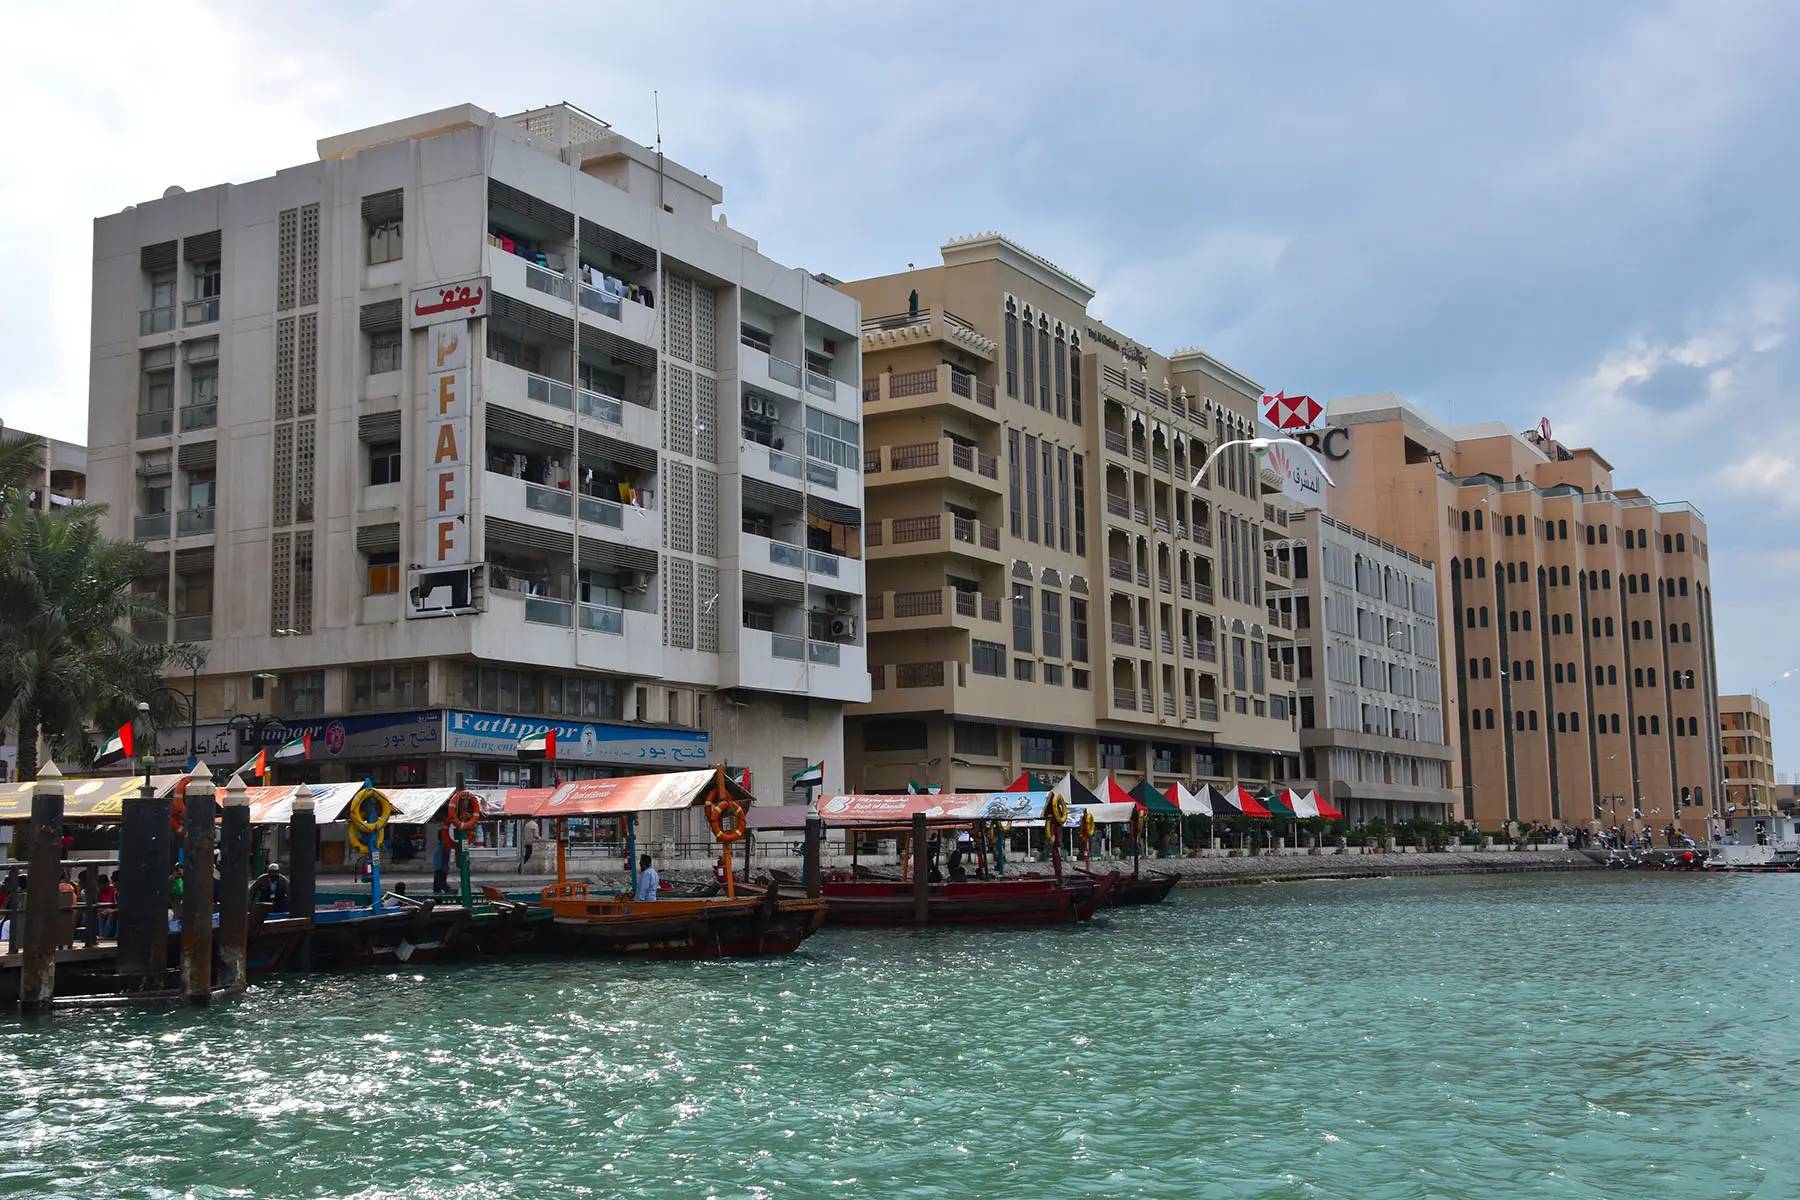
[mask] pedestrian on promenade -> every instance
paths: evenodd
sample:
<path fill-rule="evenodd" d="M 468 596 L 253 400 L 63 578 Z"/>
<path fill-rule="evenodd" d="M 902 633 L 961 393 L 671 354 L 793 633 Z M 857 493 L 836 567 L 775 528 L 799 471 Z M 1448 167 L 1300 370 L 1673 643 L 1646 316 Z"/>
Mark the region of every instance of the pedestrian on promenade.
<path fill-rule="evenodd" d="M 519 873 L 523 874 L 527 865 L 532 857 L 536 846 L 542 836 L 536 821 L 532 820 L 525 820 L 522 824 L 520 835 L 521 852 L 519 868 Z"/>
<path fill-rule="evenodd" d="M 638 902 L 652 901 L 657 899 L 660 882 L 659 874 L 652 864 L 652 856 L 645 852 L 639 859 L 639 877 L 635 897 Z"/>
<path fill-rule="evenodd" d="M 116 938 L 117 914 L 117 873 L 102 876 L 103 882 L 98 894 L 99 908 L 99 937 L 103 939 Z"/>
<path fill-rule="evenodd" d="M 449 842 L 440 836 L 434 857 L 433 892 L 444 893 L 449 891 L 448 874 L 455 851 Z"/>

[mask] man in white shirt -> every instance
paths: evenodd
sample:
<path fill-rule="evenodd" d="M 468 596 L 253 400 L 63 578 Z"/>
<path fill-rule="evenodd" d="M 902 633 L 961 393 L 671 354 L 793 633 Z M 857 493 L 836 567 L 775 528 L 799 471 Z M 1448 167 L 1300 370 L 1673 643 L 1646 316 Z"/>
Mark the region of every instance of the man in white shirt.
<path fill-rule="evenodd" d="M 660 881 L 659 874 L 652 865 L 652 857 L 647 853 L 641 856 L 639 864 L 640 870 L 635 899 L 640 902 L 657 900 Z"/>
<path fill-rule="evenodd" d="M 536 820 L 527 820 L 522 823 L 520 837 L 521 853 L 519 867 L 519 873 L 523 874 L 534 853 L 536 847 L 542 836 Z"/>

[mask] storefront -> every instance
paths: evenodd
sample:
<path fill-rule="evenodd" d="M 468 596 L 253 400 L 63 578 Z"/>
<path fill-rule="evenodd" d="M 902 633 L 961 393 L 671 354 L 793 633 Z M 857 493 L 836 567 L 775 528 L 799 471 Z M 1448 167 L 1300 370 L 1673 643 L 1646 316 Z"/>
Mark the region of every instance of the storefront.
<path fill-rule="evenodd" d="M 367 776 L 379 785 L 408 786 L 446 785 L 449 781 L 442 752 L 444 711 L 434 710 L 321 718 L 312 720 L 286 718 L 245 735 L 242 753 L 246 760 L 262 748 L 269 752 L 270 783 L 343 782 Z M 276 761 L 272 755 L 285 743 L 305 735 L 312 735 L 310 758 Z"/>

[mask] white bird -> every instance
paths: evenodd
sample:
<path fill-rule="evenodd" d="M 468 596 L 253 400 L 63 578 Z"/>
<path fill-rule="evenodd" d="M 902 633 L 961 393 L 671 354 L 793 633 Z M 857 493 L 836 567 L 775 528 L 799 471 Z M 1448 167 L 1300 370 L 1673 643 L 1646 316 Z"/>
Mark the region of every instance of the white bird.
<path fill-rule="evenodd" d="M 1223 451 L 1234 446 L 1243 445 L 1249 446 L 1257 458 L 1259 466 L 1271 446 L 1277 444 L 1291 444 L 1299 447 L 1311 457 L 1328 484 L 1336 486 L 1319 455 L 1299 440 L 1289 437 L 1266 438 L 1258 437 L 1250 439 L 1242 439 L 1225 442 L 1215 449 L 1195 474 L 1190 486 L 1198 487 L 1207 471 Z"/>

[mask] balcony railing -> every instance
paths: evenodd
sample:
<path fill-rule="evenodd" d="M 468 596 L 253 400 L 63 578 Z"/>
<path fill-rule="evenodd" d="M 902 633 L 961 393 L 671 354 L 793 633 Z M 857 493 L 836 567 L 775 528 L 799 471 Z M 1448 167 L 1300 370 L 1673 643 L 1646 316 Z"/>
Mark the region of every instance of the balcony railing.
<path fill-rule="evenodd" d="M 865 475 L 881 473 L 882 467 L 882 454 L 880 448 L 870 447 L 864 449 L 863 458 L 863 470 Z"/>
<path fill-rule="evenodd" d="M 897 471 L 929 468 L 939 466 L 939 442 L 931 442 L 889 447 L 888 456 L 891 469 Z"/>
<path fill-rule="evenodd" d="M 988 550 L 999 550 L 999 530 L 993 526 L 983 525 L 979 531 L 979 538 L 981 547 Z"/>
<path fill-rule="evenodd" d="M 771 563 L 804 570 L 806 563 L 806 553 L 802 547 L 771 540 L 769 547 L 769 558 Z"/>
<path fill-rule="evenodd" d="M 584 603 L 580 605 L 580 626 L 584 630 L 616 635 L 623 635 L 623 610 L 614 607 Z"/>
<path fill-rule="evenodd" d="M 1197 582 L 1194 586 L 1194 598 L 1201 603 L 1212 604 L 1215 600 L 1214 587 L 1210 584 Z"/>
<path fill-rule="evenodd" d="M 597 314 L 617 320 L 621 318 L 622 312 L 620 298 L 591 286 L 584 285 L 580 288 L 579 301 L 581 306 Z"/>
<path fill-rule="evenodd" d="M 562 275 L 534 265 L 527 264 L 525 268 L 525 280 L 527 288 L 567 301 L 572 298 L 572 286 L 570 280 Z"/>
<path fill-rule="evenodd" d="M 836 466 L 809 457 L 806 462 L 806 477 L 809 482 L 816 485 L 836 489 L 838 482 L 838 475 Z"/>
<path fill-rule="evenodd" d="M 939 379 L 939 372 L 936 367 L 922 370 L 888 375 L 888 397 L 892 399 L 933 393 L 937 390 Z"/>
<path fill-rule="evenodd" d="M 835 399 L 836 391 L 835 381 L 830 377 L 821 375 L 809 370 L 805 374 L 805 386 L 807 391 L 826 399 Z"/>
<path fill-rule="evenodd" d="M 174 416 L 171 408 L 147 412 L 139 412 L 137 416 L 137 436 L 141 438 L 161 436 L 171 434 Z"/>
<path fill-rule="evenodd" d="M 1132 579 L 1132 569 L 1128 560 L 1108 559 L 1108 565 L 1109 577 L 1113 579 L 1128 582 Z"/>
<path fill-rule="evenodd" d="M 1199 718 L 1204 721 L 1215 722 L 1219 719 L 1218 704 L 1216 700 L 1201 698 L 1197 703 Z"/>
<path fill-rule="evenodd" d="M 1153 520 L 1153 527 L 1157 532 L 1167 533 L 1171 532 L 1171 524 L 1170 519 L 1167 515 L 1158 513 Z"/>
<path fill-rule="evenodd" d="M 1159 472 L 1168 472 L 1170 468 L 1170 457 L 1166 451 L 1152 450 L 1151 461 L 1153 469 Z"/>
<path fill-rule="evenodd" d="M 840 648 L 839 643 L 814 641 L 808 641 L 808 658 L 810 662 L 815 664 L 836 666 L 840 664 Z"/>
<path fill-rule="evenodd" d="M 774 473 L 800 480 L 803 473 L 801 460 L 797 456 L 771 448 L 767 451 L 770 470 Z"/>
<path fill-rule="evenodd" d="M 1174 717 L 1176 712 L 1176 705 L 1174 696 L 1166 693 L 1163 697 L 1163 714 L 1167 717 Z"/>
<path fill-rule="evenodd" d="M 1141 441 L 1137 441 L 1132 444 L 1130 453 L 1132 458 L 1141 463 L 1147 463 L 1148 459 L 1147 445 Z"/>
<path fill-rule="evenodd" d="M 1115 708 L 1133 711 L 1137 709 L 1137 697 L 1136 690 L 1130 686 L 1124 687 L 1115 686 L 1113 699 Z"/>
<path fill-rule="evenodd" d="M 896 545 L 924 541 L 936 540 L 942 536 L 942 518 L 936 515 L 924 517 L 897 518 L 890 520 L 891 543 Z"/>
<path fill-rule="evenodd" d="M 140 310 L 140 335 L 145 335 L 169 331 L 174 327 L 176 311 L 174 305 Z"/>
<path fill-rule="evenodd" d="M 1150 587 L 1150 576 L 1147 568 L 1141 567 L 1136 571 L 1136 582 L 1138 586 L 1146 588 Z"/>
<path fill-rule="evenodd" d="M 979 405 L 990 408 L 996 408 L 996 394 L 993 384 L 982 381 L 977 381 L 976 388 L 976 400 Z"/>
<path fill-rule="evenodd" d="M 623 401 L 617 398 L 582 388 L 579 392 L 580 411 L 582 415 L 594 417 L 615 425 L 622 425 L 623 411 Z"/>
<path fill-rule="evenodd" d="M 797 388 L 801 385 L 802 372 L 800 367 L 770 355 L 768 359 L 768 374 L 770 378 Z"/>
<path fill-rule="evenodd" d="M 150 540 L 168 538 L 170 529 L 170 514 L 166 512 L 136 516 L 134 522 L 134 537 L 139 540 Z"/>
<path fill-rule="evenodd" d="M 1114 621 L 1111 625 L 1111 639 L 1114 644 L 1129 646 L 1135 642 L 1134 628 L 1130 623 Z"/>
<path fill-rule="evenodd" d="M 1196 651 L 1198 659 L 1204 662 L 1217 664 L 1217 652 L 1216 643 L 1207 639 L 1197 639 L 1196 644 Z"/>
<path fill-rule="evenodd" d="M 181 411 L 181 426 L 184 432 L 217 427 L 217 403 L 213 403 L 185 405 Z"/>
<path fill-rule="evenodd" d="M 539 375 L 527 374 L 527 397 L 532 400 L 569 411 L 573 406 L 573 390 L 570 385 Z"/>
<path fill-rule="evenodd" d="M 622 528 L 624 505 L 619 502 L 583 495 L 578 498 L 578 513 L 580 521 L 616 528 Z"/>
<path fill-rule="evenodd" d="M 926 591 L 898 592 L 893 595 L 893 614 L 895 618 L 917 617 L 941 615 L 943 611 L 943 590 L 929 590 Z"/>
<path fill-rule="evenodd" d="M 1146 627 L 1140 627 L 1138 630 L 1138 644 L 1140 648 L 1147 650 L 1151 648 L 1151 635 L 1150 630 Z"/>
<path fill-rule="evenodd" d="M 1185 717 L 1190 720 L 1195 719 L 1197 714 L 1197 707 L 1195 698 L 1191 696 L 1185 697 Z"/>
<path fill-rule="evenodd" d="M 1131 504 L 1127 497 L 1118 495 L 1108 494 L 1106 498 L 1106 509 L 1109 514 L 1129 518 L 1131 511 Z"/>
<path fill-rule="evenodd" d="M 1153 693 L 1150 688 L 1145 687 L 1141 690 L 1140 697 L 1140 710 L 1146 713 L 1154 713 L 1155 709 Z"/>
<path fill-rule="evenodd" d="M 1167 594 L 1172 594 L 1172 586 L 1171 582 L 1167 576 L 1160 576 L 1157 581 L 1157 586 L 1160 593 Z"/>
<path fill-rule="evenodd" d="M 939 661 L 896 664 L 894 668 L 895 686 L 900 688 L 942 687 L 945 680 L 944 662 Z"/>
<path fill-rule="evenodd" d="M 219 319 L 220 303 L 218 296 L 188 301 L 183 304 L 183 325 L 187 326 L 215 322 Z"/>
<path fill-rule="evenodd" d="M 1120 455 L 1126 455 L 1129 451 L 1129 443 L 1125 433 L 1108 429 L 1104 431 L 1104 445 L 1107 450 Z"/>
<path fill-rule="evenodd" d="M 175 619 L 175 641 L 182 642 L 210 641 L 213 635 L 213 613 L 203 613 L 178 615 Z"/>
<path fill-rule="evenodd" d="M 525 599 L 524 612 L 526 622 L 551 625 L 567 628 L 571 626 L 573 605 L 565 601 L 527 595 Z"/>
<path fill-rule="evenodd" d="M 806 646 L 805 639 L 791 635 L 772 633 L 770 638 L 772 656 L 791 661 L 804 661 L 806 657 Z"/>
<path fill-rule="evenodd" d="M 1192 540 L 1201 545 L 1209 547 L 1213 546 L 1213 537 L 1211 527 L 1203 525 L 1192 526 L 1191 533 Z"/>
<path fill-rule="evenodd" d="M 209 534 L 214 531 L 215 508 L 210 507 L 185 509 L 178 514 L 178 534 L 185 535 Z"/>
<path fill-rule="evenodd" d="M 1133 511 L 1133 518 L 1136 523 L 1146 526 L 1150 524 L 1149 514 L 1147 509 L 1138 505 Z"/>
<path fill-rule="evenodd" d="M 1169 632 L 1165 631 L 1160 634 L 1160 644 L 1162 652 L 1171 655 L 1175 653 L 1173 635 Z"/>
<path fill-rule="evenodd" d="M 526 508 L 533 511 L 565 518 L 572 515 L 572 496 L 567 490 L 528 483 L 526 487 Z"/>
<path fill-rule="evenodd" d="M 814 551 L 807 551 L 807 569 L 813 573 L 837 577 L 840 573 L 840 561 L 839 556 L 829 553 Z"/>

